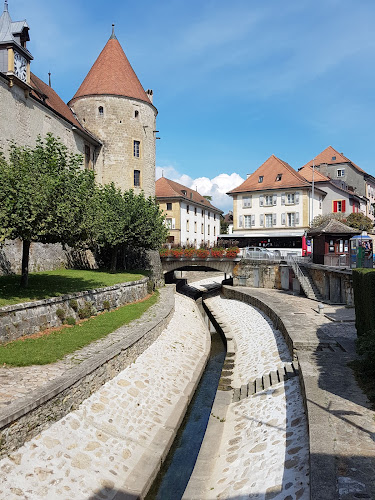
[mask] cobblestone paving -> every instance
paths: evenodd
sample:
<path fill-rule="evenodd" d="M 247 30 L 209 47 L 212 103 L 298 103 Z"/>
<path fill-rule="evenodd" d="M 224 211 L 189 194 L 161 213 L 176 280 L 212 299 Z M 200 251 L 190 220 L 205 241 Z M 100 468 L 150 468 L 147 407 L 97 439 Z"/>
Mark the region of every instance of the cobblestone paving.
<path fill-rule="evenodd" d="M 206 499 L 234 499 L 238 498 L 290 500 L 306 500 L 310 498 L 309 481 L 309 460 L 308 437 L 306 421 L 298 378 L 293 378 L 231 405 L 227 413 L 220 449 L 219 458 L 216 462 L 210 479 L 207 483 Z M 236 355 L 236 380 L 245 383 L 250 379 L 273 370 L 283 362 L 291 359 L 288 350 L 281 333 L 273 328 L 271 323 L 257 309 L 242 303 L 217 296 L 208 300 L 210 307 L 231 330 L 238 347 Z"/>
<path fill-rule="evenodd" d="M 0 461 L 0 498 L 15 499 L 61 499 L 72 500 L 87 499 L 100 490 L 102 500 L 112 498 L 116 489 L 126 490 L 126 481 L 145 451 L 152 445 L 152 441 L 168 419 L 192 377 L 194 371 L 206 348 L 206 330 L 195 304 L 191 300 L 176 295 L 176 311 L 169 325 L 155 342 L 130 366 L 102 387 L 82 404 L 78 410 L 71 413 L 31 440 L 11 456 Z"/>
<path fill-rule="evenodd" d="M 233 374 L 233 386 L 238 387 L 266 373 L 268 373 L 284 363 L 292 360 L 287 346 L 281 333 L 273 328 L 272 322 L 261 312 L 257 309 L 244 303 L 227 299 L 218 296 L 210 299 L 208 302 L 216 314 L 224 318 L 226 323 L 233 334 L 237 346 L 235 368 Z"/>

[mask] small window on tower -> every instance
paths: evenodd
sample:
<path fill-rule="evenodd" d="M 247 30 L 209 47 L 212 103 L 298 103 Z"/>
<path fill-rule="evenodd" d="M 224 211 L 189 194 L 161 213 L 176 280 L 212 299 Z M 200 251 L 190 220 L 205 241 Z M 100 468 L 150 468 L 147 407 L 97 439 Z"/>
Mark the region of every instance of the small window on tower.
<path fill-rule="evenodd" d="M 134 186 L 140 186 L 140 171 L 138 170 L 134 170 Z"/>
<path fill-rule="evenodd" d="M 140 141 L 134 140 L 133 150 L 134 156 L 134 157 L 139 158 L 140 156 Z"/>
<path fill-rule="evenodd" d="M 139 115 L 139 111 L 137 110 L 135 110 L 134 114 L 135 118 L 138 118 Z"/>
<path fill-rule="evenodd" d="M 104 108 L 101 106 L 100 105 L 98 109 L 99 115 L 99 116 L 103 116 L 104 114 Z"/>

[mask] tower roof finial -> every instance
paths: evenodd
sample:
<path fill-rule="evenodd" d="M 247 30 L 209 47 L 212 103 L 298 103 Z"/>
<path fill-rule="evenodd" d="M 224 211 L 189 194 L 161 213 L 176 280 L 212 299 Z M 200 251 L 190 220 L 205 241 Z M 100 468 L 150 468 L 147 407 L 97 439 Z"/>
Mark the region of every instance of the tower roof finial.
<path fill-rule="evenodd" d="M 114 28 L 115 24 L 112 24 L 112 33 L 110 37 L 110 39 L 117 39 L 117 37 L 116 37 Z"/>
<path fill-rule="evenodd" d="M 8 12 L 8 0 L 5 0 L 4 3 L 4 11 Z"/>

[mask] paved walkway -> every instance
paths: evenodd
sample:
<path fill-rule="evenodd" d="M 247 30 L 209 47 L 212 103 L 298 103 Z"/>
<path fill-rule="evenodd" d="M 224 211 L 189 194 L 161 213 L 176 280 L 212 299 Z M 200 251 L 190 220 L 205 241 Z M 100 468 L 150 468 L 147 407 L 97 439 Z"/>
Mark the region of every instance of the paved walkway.
<path fill-rule="evenodd" d="M 28 442 L 14 454 L 0 461 L 0 498 L 37 500 L 42 499 L 111 499 L 123 492 L 122 498 L 135 498 L 131 491 L 139 491 L 139 487 L 160 463 L 161 452 L 172 440 L 196 379 L 209 350 L 208 332 L 194 303 L 190 300 L 176 295 L 176 311 L 169 325 L 152 345 L 130 366 L 88 398 L 79 408 Z"/>

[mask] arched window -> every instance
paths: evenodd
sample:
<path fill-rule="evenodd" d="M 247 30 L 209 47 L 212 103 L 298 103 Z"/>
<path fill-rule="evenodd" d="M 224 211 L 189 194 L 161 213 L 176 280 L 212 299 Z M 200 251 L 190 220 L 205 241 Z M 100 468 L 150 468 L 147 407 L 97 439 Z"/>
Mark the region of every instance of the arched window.
<path fill-rule="evenodd" d="M 138 118 L 139 114 L 139 111 L 137 110 L 136 109 L 134 114 L 135 118 Z"/>
<path fill-rule="evenodd" d="M 99 106 L 98 110 L 99 114 L 99 116 L 103 116 L 104 114 L 104 110 L 103 106 Z"/>

